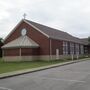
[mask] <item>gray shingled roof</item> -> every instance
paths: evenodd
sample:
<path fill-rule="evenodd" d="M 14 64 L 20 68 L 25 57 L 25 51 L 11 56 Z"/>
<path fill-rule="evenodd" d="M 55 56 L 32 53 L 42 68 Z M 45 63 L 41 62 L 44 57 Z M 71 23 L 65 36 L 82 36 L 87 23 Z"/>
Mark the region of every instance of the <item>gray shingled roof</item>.
<path fill-rule="evenodd" d="M 85 43 L 87 44 L 85 45 L 89 45 L 89 43 L 88 38 L 83 38 L 81 40 Z"/>
<path fill-rule="evenodd" d="M 21 47 L 21 48 L 25 47 L 29 48 L 28 47 L 36 48 L 40 46 L 34 41 L 27 36 L 22 36 L 14 40 L 9 43 L 8 43 L 1 47 L 4 48 L 16 48 Z"/>
<path fill-rule="evenodd" d="M 27 20 L 26 21 L 28 22 L 39 29 L 40 30 L 49 36 L 50 38 L 62 40 L 69 41 L 77 43 L 85 44 L 82 40 L 71 35 L 66 32 L 61 31 L 56 29 L 54 29 L 50 27 L 37 23 Z"/>

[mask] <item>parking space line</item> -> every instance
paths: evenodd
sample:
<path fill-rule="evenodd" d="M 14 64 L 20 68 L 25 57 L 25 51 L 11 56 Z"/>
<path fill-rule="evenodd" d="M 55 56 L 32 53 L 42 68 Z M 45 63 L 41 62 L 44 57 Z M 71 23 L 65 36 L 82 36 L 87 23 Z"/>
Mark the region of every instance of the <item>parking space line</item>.
<path fill-rule="evenodd" d="M 0 87 L 0 90 L 13 90 L 8 88 L 2 87 Z"/>
<path fill-rule="evenodd" d="M 65 81 L 76 82 L 85 83 L 85 81 L 78 80 L 74 80 L 64 79 L 53 78 L 41 77 L 39 78 L 43 79 L 47 79 L 51 80 L 55 80 L 59 81 L 57 80 L 61 81 L 59 80 Z"/>

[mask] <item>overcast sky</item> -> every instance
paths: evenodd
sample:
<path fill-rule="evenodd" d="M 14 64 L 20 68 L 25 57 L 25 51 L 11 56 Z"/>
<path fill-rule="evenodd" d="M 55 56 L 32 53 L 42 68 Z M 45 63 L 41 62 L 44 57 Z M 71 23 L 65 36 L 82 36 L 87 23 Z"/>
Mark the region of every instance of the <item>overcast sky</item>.
<path fill-rule="evenodd" d="M 86 38 L 86 37 L 90 36 L 90 0 L 0 0 L 0 37 L 1 37 L 5 38 L 8 34 L 16 25 L 23 17 L 23 14 L 26 13 L 27 15 L 27 17 L 26 18 L 33 21 L 46 25 L 47 25 L 54 28 L 67 32 L 73 35 L 74 36 L 82 38 Z"/>

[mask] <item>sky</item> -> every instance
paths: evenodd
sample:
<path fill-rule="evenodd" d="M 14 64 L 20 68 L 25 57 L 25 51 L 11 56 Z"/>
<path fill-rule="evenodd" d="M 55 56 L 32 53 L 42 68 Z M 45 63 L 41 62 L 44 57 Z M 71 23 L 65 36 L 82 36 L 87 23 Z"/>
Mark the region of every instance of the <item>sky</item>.
<path fill-rule="evenodd" d="M 58 29 L 62 31 L 67 32 L 72 35 L 81 38 L 88 38 L 86 37 L 90 36 L 90 0 L 0 0 L 0 37 L 5 38 L 12 30 L 23 18 L 23 14 L 25 13 L 27 14 L 26 19 L 40 23 L 54 28 Z"/>

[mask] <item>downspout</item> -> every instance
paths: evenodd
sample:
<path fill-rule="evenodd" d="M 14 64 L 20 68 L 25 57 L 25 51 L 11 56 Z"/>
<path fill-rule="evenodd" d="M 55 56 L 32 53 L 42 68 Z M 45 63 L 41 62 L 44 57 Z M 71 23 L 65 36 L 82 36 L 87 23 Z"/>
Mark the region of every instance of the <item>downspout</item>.
<path fill-rule="evenodd" d="M 52 42 L 50 38 L 50 61 L 52 58 Z"/>
<path fill-rule="evenodd" d="M 20 61 L 21 59 L 21 47 L 19 51 Z"/>

